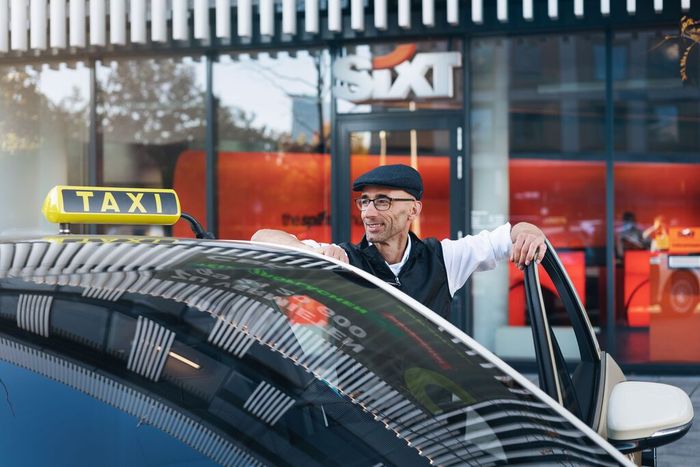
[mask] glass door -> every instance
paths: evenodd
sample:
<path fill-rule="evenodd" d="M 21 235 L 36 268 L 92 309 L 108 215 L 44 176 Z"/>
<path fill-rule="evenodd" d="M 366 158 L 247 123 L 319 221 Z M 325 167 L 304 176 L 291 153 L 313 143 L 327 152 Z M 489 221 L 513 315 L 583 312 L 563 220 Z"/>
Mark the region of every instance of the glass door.
<path fill-rule="evenodd" d="M 449 238 L 450 234 L 450 164 L 449 129 L 426 130 L 383 130 L 350 132 L 350 181 L 378 166 L 397 164 L 409 165 L 420 172 L 424 182 L 423 212 L 410 228 L 419 237 Z M 354 209 L 353 199 L 358 193 L 350 194 L 351 241 L 356 244 L 363 238 L 364 231 L 359 210 Z"/>
<path fill-rule="evenodd" d="M 362 174 L 378 166 L 393 164 L 403 164 L 411 166 L 420 172 L 424 183 L 423 208 L 421 215 L 412 225 L 412 231 L 421 238 L 434 237 L 440 239 L 461 237 L 466 230 L 466 207 L 462 147 L 462 131 L 460 121 L 460 114 L 441 111 L 383 115 L 350 115 L 339 118 L 340 147 L 332 169 L 333 175 L 335 218 L 332 223 L 334 240 L 358 243 L 365 234 L 359 212 L 355 207 L 353 200 L 358 194 L 351 192 L 352 181 Z M 466 325 L 464 296 L 460 295 L 456 300 L 459 311 L 453 311 L 453 321 L 464 330 Z"/>

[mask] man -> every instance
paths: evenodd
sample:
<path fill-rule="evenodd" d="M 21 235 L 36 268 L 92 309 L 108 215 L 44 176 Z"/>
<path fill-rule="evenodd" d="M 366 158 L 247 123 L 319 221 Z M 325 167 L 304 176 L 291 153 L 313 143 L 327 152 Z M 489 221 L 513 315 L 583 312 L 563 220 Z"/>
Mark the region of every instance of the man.
<path fill-rule="evenodd" d="M 410 231 L 411 222 L 420 215 L 422 208 L 423 183 L 420 174 L 414 169 L 405 165 L 389 165 L 378 167 L 358 177 L 353 184 L 353 190 L 362 193 L 356 200 L 365 229 L 365 236 L 358 245 L 343 243 L 338 245 L 301 242 L 294 236 L 282 231 L 265 229 L 254 233 L 252 240 L 306 248 L 351 264 L 364 270 L 395 286 L 444 317 L 448 317 L 452 298 L 474 271 L 492 269 L 498 261 L 508 258 L 522 269 L 533 260 L 540 261 L 545 253 L 545 237 L 542 231 L 532 224 L 519 223 L 512 227 L 508 224 L 457 240 L 420 239 Z"/>

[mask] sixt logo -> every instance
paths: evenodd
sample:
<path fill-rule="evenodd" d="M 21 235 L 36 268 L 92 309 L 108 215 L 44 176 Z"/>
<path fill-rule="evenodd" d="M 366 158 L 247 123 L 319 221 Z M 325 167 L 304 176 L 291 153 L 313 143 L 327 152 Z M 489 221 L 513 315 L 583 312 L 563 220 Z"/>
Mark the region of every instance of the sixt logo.
<path fill-rule="evenodd" d="M 453 69 L 461 67 L 461 52 L 442 52 L 416 53 L 416 44 L 399 45 L 392 53 L 371 59 L 356 55 L 350 55 L 337 59 L 332 69 L 337 81 L 335 91 L 337 97 L 355 102 L 371 100 L 405 100 L 412 91 L 416 97 L 423 98 L 453 97 L 454 88 L 453 77 Z"/>

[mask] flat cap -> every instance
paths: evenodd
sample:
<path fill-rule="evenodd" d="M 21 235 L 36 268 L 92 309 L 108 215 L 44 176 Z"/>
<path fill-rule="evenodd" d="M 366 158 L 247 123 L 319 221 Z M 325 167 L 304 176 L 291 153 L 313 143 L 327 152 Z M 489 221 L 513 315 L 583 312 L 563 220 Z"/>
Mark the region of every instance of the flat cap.
<path fill-rule="evenodd" d="M 402 189 L 412 195 L 418 200 L 422 199 L 423 189 L 423 185 L 420 173 L 408 165 L 397 164 L 377 167 L 358 177 L 353 184 L 353 191 L 360 191 L 366 186 L 379 186 Z"/>

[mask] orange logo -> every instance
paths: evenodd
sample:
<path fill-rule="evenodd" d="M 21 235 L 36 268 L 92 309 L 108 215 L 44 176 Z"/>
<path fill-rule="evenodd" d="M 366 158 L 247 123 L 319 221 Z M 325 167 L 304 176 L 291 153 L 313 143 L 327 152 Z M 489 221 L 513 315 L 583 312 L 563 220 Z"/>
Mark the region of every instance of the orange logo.
<path fill-rule="evenodd" d="M 376 70 L 381 69 L 390 69 L 400 64 L 413 58 L 415 55 L 417 49 L 416 44 L 405 44 L 397 46 L 391 53 L 375 57 L 372 60 L 372 68 Z"/>

